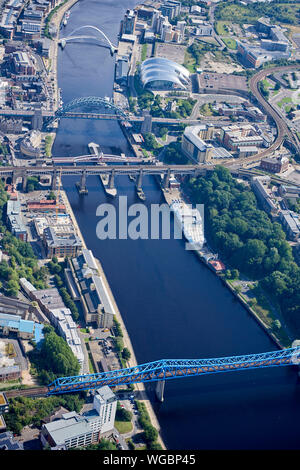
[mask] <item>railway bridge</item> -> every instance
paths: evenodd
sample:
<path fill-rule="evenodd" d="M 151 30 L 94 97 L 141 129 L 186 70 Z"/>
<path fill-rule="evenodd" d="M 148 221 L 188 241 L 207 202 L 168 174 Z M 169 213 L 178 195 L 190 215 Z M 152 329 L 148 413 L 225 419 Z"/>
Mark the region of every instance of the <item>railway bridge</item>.
<path fill-rule="evenodd" d="M 206 173 L 206 167 L 197 165 L 134 165 L 90 165 L 85 165 L 79 166 L 47 166 L 25 167 L 0 167 L 0 177 L 5 183 L 9 177 L 15 185 L 18 179 L 22 179 L 22 186 L 25 191 L 28 177 L 33 176 L 39 177 L 44 176 L 48 176 L 51 180 L 51 187 L 54 191 L 57 187 L 57 182 L 59 175 L 64 176 L 77 176 L 81 179 L 78 183 L 79 192 L 83 194 L 86 193 L 86 181 L 88 176 L 92 176 L 109 175 L 109 187 L 114 189 L 114 177 L 117 175 L 131 175 L 135 177 L 137 182 L 137 189 L 142 188 L 143 175 L 163 175 L 163 184 L 164 188 L 168 188 L 171 174 L 178 175 L 186 175 L 197 176 Z"/>
<path fill-rule="evenodd" d="M 112 386 L 121 386 L 139 383 L 157 382 L 156 391 L 159 400 L 163 402 L 164 386 L 166 380 L 211 374 L 238 371 L 243 371 L 249 369 L 259 369 L 269 367 L 289 366 L 293 365 L 298 367 L 300 360 L 300 348 L 299 341 L 295 341 L 296 346 L 291 348 L 263 353 L 227 357 L 203 359 L 165 359 L 147 363 L 133 367 L 99 373 L 58 378 L 48 386 L 48 395 L 59 394 L 95 389 L 105 385 Z"/>

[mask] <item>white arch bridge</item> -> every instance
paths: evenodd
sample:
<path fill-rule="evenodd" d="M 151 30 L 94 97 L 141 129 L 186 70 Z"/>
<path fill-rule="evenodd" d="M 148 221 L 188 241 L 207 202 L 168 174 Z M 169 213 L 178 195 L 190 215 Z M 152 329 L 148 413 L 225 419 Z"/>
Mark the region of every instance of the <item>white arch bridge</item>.
<path fill-rule="evenodd" d="M 68 42 L 84 39 L 85 40 L 94 40 L 99 41 L 101 46 L 106 47 L 110 49 L 112 56 L 119 49 L 114 45 L 103 31 L 99 28 L 95 26 L 91 25 L 85 25 L 79 27 L 74 30 L 66 37 L 59 40 L 59 43 L 63 49 Z M 75 34 L 84 29 L 89 29 L 100 33 L 100 37 L 89 35 Z"/>

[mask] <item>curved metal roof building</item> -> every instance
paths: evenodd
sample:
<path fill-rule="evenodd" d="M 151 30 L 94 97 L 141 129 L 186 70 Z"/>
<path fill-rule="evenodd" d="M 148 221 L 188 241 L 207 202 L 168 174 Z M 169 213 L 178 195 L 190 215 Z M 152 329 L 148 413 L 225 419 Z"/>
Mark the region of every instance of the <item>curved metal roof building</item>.
<path fill-rule="evenodd" d="M 168 59 L 159 57 L 151 58 L 144 61 L 141 65 L 141 80 L 144 87 L 159 89 L 167 89 L 174 88 L 187 89 L 190 83 L 190 73 L 186 68 Z"/>

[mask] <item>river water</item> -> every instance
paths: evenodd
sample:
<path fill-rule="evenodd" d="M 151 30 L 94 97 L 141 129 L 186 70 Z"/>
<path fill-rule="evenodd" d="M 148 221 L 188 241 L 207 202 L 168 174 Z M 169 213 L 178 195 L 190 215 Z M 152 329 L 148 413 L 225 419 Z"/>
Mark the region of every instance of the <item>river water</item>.
<path fill-rule="evenodd" d="M 80 197 L 75 187 L 76 178 L 64 178 L 63 184 L 87 245 L 101 261 L 131 339 L 139 363 L 166 358 L 203 358 L 263 352 L 276 349 L 275 345 L 214 274 L 205 267 L 192 252 L 184 251 L 184 240 L 98 240 L 96 234 L 96 210 L 99 204 L 109 202 L 118 207 L 118 199 L 107 199 L 98 177 L 89 177 L 87 181 L 89 194 Z M 154 393 L 150 391 L 162 430 L 162 436 L 169 449 L 299 449 L 300 392 L 296 371 L 290 368 L 264 369 L 166 381 L 165 400 L 162 404 L 155 402 Z M 94 44 L 69 44 L 58 56 L 58 79 L 65 104 L 75 97 L 95 95 L 111 96 L 114 67 L 114 60 L 106 49 Z M 53 150 L 56 156 L 86 154 L 88 142 L 95 141 L 106 153 L 129 153 L 128 145 L 117 123 L 64 119 L 60 124 Z M 127 8 L 132 8 L 136 2 L 129 0 L 102 1 L 80 0 L 72 9 L 69 21 L 61 35 L 67 35 L 81 25 L 90 24 L 101 28 L 116 43 L 120 20 Z M 163 202 L 161 194 L 153 177 L 144 177 L 143 187 L 147 198 L 146 205 Z M 116 177 L 117 194 L 128 196 L 128 204 L 138 202 L 132 182 L 126 177 Z"/>

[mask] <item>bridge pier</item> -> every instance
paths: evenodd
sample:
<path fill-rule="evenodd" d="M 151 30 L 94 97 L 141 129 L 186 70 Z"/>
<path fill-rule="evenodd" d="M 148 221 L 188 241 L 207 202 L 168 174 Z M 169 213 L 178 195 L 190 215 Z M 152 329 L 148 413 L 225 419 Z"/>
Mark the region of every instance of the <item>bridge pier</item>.
<path fill-rule="evenodd" d="M 164 400 L 164 396 L 165 380 L 160 380 L 159 382 L 158 380 L 155 391 L 157 399 L 161 402 L 165 401 Z"/>
<path fill-rule="evenodd" d="M 142 189 L 143 171 L 143 170 L 141 169 L 138 176 L 136 184 L 137 191 L 138 190 Z"/>
<path fill-rule="evenodd" d="M 57 188 L 57 172 L 58 171 L 54 170 L 52 175 L 51 188 L 52 190 L 56 190 Z"/>
<path fill-rule="evenodd" d="M 298 375 L 298 383 L 300 380 L 300 359 L 297 358 L 299 357 L 294 357 L 292 360 L 292 361 L 295 365 L 297 367 Z M 300 347 L 300 340 L 294 340 L 292 344 L 292 348 L 295 348 Z"/>
<path fill-rule="evenodd" d="M 172 170 L 168 169 L 164 176 L 163 183 L 163 187 L 164 189 L 168 189 L 169 187 L 169 183 L 171 171 Z"/>
<path fill-rule="evenodd" d="M 141 134 L 144 135 L 148 133 L 152 132 L 152 116 L 151 116 L 149 111 L 148 110 L 144 110 L 146 111 L 143 111 L 144 120 L 142 121 L 141 130 Z"/>
<path fill-rule="evenodd" d="M 86 170 L 84 170 L 81 175 L 80 182 L 76 183 L 77 189 L 78 187 L 79 194 L 88 194 L 88 191 L 86 185 Z"/>
<path fill-rule="evenodd" d="M 115 186 L 114 185 L 115 172 L 113 169 L 109 176 L 109 180 L 108 185 L 109 189 L 114 189 Z"/>
<path fill-rule="evenodd" d="M 22 182 L 22 189 L 25 193 L 27 186 L 27 181 L 28 179 L 26 171 L 23 175 Z"/>

